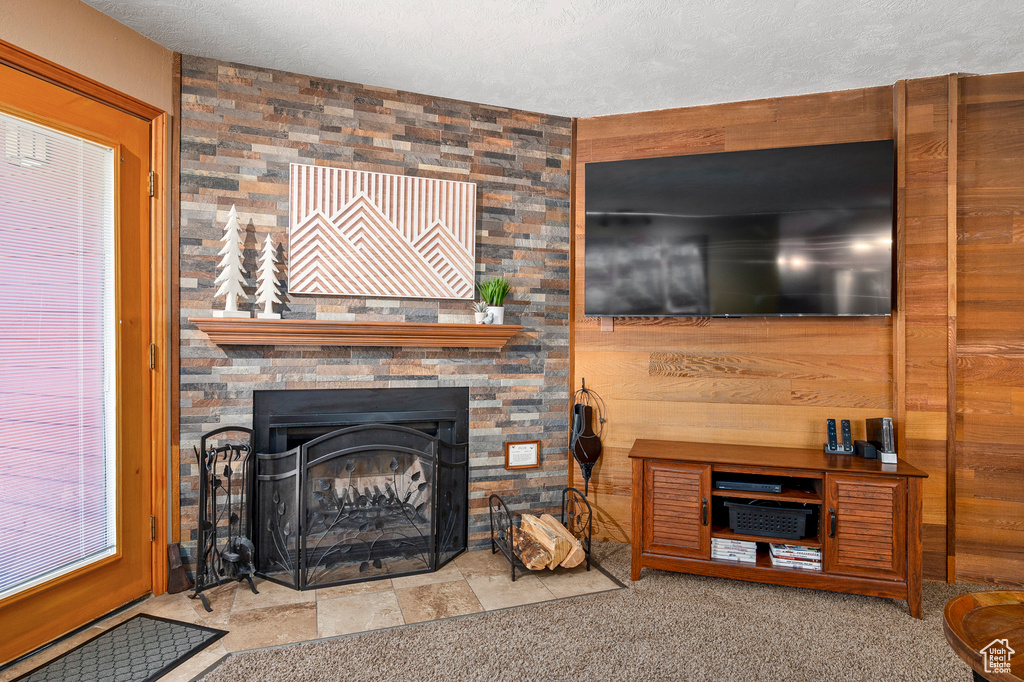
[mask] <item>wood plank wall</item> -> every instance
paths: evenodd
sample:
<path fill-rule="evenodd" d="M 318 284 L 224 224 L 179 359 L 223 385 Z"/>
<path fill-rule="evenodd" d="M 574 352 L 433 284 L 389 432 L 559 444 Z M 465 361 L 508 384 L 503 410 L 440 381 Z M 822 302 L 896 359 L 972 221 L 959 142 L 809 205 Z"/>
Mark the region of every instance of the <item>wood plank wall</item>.
<path fill-rule="evenodd" d="M 578 120 L 574 169 L 573 282 L 572 319 L 573 387 L 578 389 L 582 379 L 603 396 L 608 406 L 604 453 L 593 474 L 590 498 L 597 514 L 596 537 L 622 541 L 629 539 L 630 470 L 626 456 L 635 437 L 778 446 L 821 447 L 826 417 L 852 419 L 855 438 L 863 438 L 864 418 L 894 415 L 893 394 L 900 395 L 906 418 L 904 459 L 931 473 L 925 484 L 925 577 L 946 579 L 946 294 L 947 85 L 945 77 L 902 83 L 904 112 L 894 105 L 899 89 L 884 87 Z M 585 181 L 586 162 L 894 138 L 894 113 L 905 123 L 898 140 L 905 189 L 901 194 L 906 335 L 897 340 L 906 357 L 905 386 L 893 386 L 893 324 L 889 318 L 614 319 L 614 331 L 602 331 L 599 319 L 583 317 Z M 578 468 L 571 468 L 570 482 L 581 483 Z"/>
<path fill-rule="evenodd" d="M 958 579 L 1024 585 L 1024 319 L 1024 73 L 961 78 L 958 153 L 957 309 L 956 570 Z"/>
<path fill-rule="evenodd" d="M 928 579 L 946 580 L 947 576 L 946 543 L 946 462 L 948 313 L 947 296 L 947 248 L 948 98 L 949 78 L 943 76 L 902 82 L 897 87 L 905 87 L 907 103 L 903 126 L 905 185 L 902 194 L 904 213 L 904 261 L 902 270 L 905 293 L 904 314 L 905 376 L 902 409 L 905 428 L 899 429 L 903 442 L 900 451 L 905 459 L 930 474 L 923 484 L 923 576 Z"/>

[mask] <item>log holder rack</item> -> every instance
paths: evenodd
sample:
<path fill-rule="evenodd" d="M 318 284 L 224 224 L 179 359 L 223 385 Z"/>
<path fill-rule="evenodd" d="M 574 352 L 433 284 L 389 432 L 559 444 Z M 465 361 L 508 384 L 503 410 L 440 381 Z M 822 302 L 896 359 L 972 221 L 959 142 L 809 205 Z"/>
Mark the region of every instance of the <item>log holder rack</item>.
<path fill-rule="evenodd" d="M 584 550 L 586 558 L 586 570 L 590 571 L 592 536 L 593 514 L 591 505 L 583 493 L 574 487 L 565 487 L 562 492 L 562 500 L 560 521 L 572 535 L 579 539 Z M 498 493 L 489 496 L 489 512 L 492 554 L 501 552 L 510 564 L 512 582 L 516 580 L 516 566 L 519 560 L 514 550 L 511 533 L 513 525 L 519 528 L 519 515 L 513 515 Z"/>

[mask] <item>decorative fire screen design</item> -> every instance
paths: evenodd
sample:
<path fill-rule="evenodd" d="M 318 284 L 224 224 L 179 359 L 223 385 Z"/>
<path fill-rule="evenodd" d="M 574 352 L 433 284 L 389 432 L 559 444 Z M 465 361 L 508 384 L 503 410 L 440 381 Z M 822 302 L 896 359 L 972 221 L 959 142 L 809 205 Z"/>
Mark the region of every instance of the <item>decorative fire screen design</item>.
<path fill-rule="evenodd" d="M 474 294 L 476 185 L 471 183 L 296 164 L 290 164 L 289 291 L 293 293 L 331 295 L 363 295 L 414 298 L 472 299 Z"/>
<path fill-rule="evenodd" d="M 454 444 L 439 436 L 457 432 L 449 421 L 422 421 L 423 412 L 396 412 L 390 418 L 410 424 L 367 423 L 336 429 L 279 453 L 257 453 L 255 479 L 257 572 L 264 577 L 302 590 L 364 580 L 433 571 L 466 549 L 468 525 L 468 444 Z M 387 417 L 379 414 L 358 414 L 351 419 Z M 308 423 L 295 429 L 308 431 Z"/>

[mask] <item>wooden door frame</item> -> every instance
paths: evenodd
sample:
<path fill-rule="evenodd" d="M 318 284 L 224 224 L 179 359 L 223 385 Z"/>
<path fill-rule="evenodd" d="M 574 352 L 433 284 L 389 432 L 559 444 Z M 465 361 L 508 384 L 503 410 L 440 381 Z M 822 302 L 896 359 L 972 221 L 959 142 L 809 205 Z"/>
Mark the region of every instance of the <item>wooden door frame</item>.
<path fill-rule="evenodd" d="M 151 343 L 155 344 L 154 365 L 150 372 L 151 424 L 150 456 L 151 460 L 150 514 L 155 520 L 155 536 L 151 545 L 152 582 L 151 590 L 154 595 L 165 593 L 167 583 L 167 560 L 166 556 L 168 516 L 167 509 L 168 426 L 169 379 L 167 353 L 170 343 L 167 323 L 169 287 L 168 277 L 167 210 L 167 156 L 168 114 L 160 109 L 0 39 L 0 64 L 17 70 L 150 122 L 150 169 L 155 173 L 153 196 L 150 200 L 150 311 L 149 331 Z"/>

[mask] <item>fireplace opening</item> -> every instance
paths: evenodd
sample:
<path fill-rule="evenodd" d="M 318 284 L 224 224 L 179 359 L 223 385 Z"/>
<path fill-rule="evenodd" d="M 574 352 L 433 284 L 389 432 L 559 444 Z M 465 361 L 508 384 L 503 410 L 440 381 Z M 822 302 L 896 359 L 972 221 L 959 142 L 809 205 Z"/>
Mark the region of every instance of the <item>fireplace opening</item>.
<path fill-rule="evenodd" d="M 256 469 L 251 493 L 257 575 L 299 589 L 308 589 L 437 570 L 468 547 L 468 388 L 427 388 L 423 389 L 365 389 L 254 391 L 254 444 Z"/>

